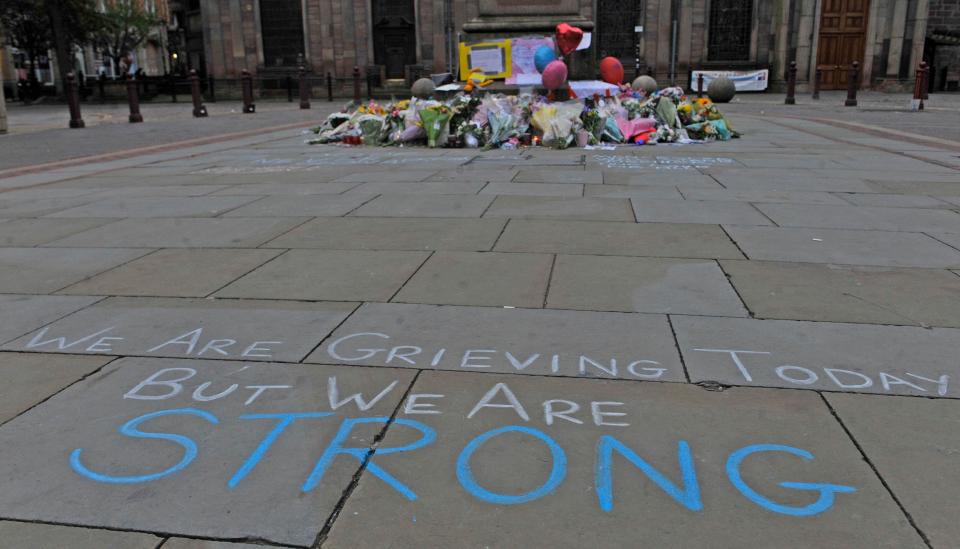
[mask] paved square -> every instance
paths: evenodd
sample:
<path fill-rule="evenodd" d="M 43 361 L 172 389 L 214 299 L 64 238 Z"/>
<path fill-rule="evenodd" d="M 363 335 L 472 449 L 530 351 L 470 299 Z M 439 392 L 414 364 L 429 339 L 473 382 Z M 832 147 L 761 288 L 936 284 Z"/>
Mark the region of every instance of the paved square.
<path fill-rule="evenodd" d="M 213 217 L 254 201 L 256 197 L 233 197 L 220 196 L 216 197 L 155 197 L 133 198 L 111 198 L 103 199 L 48 215 L 54 217 L 76 218 L 91 217 L 98 218 L 117 217 Z"/>
<path fill-rule="evenodd" d="M 52 242 L 47 246 L 56 247 L 144 247 L 148 248 L 237 247 L 254 247 L 276 237 L 308 219 L 288 217 L 280 219 L 262 218 L 224 218 L 210 219 L 188 218 L 148 219 L 130 219 L 113 223 Z"/>
<path fill-rule="evenodd" d="M 337 249 L 347 248 L 358 250 L 400 250 L 419 251 L 442 250 L 485 251 L 491 248 L 503 230 L 506 220 L 498 219 L 383 218 L 321 218 L 310 221 L 267 243 L 262 247 Z"/>
<path fill-rule="evenodd" d="M 960 330 L 943 328 L 928 329 L 909 327 L 707 317 L 675 316 L 671 319 L 692 382 L 709 381 L 729 384 L 936 397 L 960 398 L 960 389 L 952 381 L 957 357 L 956 350 L 960 344 Z"/>
<path fill-rule="evenodd" d="M 612 221 L 635 221 L 628 200 L 624 199 L 517 196 L 499 196 L 493 203 L 483 217 L 538 218 L 561 218 L 577 220 Z"/>
<path fill-rule="evenodd" d="M 891 498 L 819 397 L 811 392 L 740 389 L 716 393 L 685 385 L 484 376 L 447 372 L 426 372 L 418 378 L 399 417 L 436 430 L 437 440 L 411 451 L 373 458 L 417 497 L 413 502 L 379 479 L 365 473 L 333 528 L 325 547 L 415 547 L 427 539 L 440 546 L 457 546 L 466 536 L 485 547 L 536 547 L 631 546 L 672 546 L 680 536 L 693 547 L 740 547 L 746 532 L 760 546 L 798 546 L 828 544 L 923 547 L 923 542 L 910 527 Z M 784 483 L 825 483 L 847 487 L 813 516 L 789 516 L 788 512 L 810 506 L 810 495 L 782 487 Z M 423 435 L 414 427 L 397 424 L 388 429 L 382 448 L 416 445 Z M 773 521 L 776 529 L 756 526 Z"/>
<path fill-rule="evenodd" d="M 611 313 L 396 304 L 365 304 L 330 336 L 306 361 L 325 364 L 347 364 L 540 375 L 678 381 L 684 380 L 683 369 L 665 316 Z"/>
<path fill-rule="evenodd" d="M 183 357 L 253 360 L 298 361 L 305 356 L 354 310 L 355 305 L 347 303 L 302 303 L 294 302 L 152 298 L 111 298 L 4 345 L 5 350 L 81 354 Z"/>
<path fill-rule="evenodd" d="M 51 293 L 84 279 L 122 264 L 146 254 L 148 250 L 136 249 L 56 249 L 28 248 L 0 248 L 0 293 Z"/>
<path fill-rule="evenodd" d="M 404 286 L 393 300 L 397 302 L 460 305 L 507 306 L 530 308 L 542 308 L 554 257 L 547 254 L 520 254 L 453 252 L 436 252 Z"/>
<path fill-rule="evenodd" d="M 37 296 L 15 295 L 0 295 L 0 342 L 6 342 L 95 303 L 102 298 L 94 297 L 66 296 Z"/>
<path fill-rule="evenodd" d="M 145 530 L 201 537 L 247 538 L 304 546 L 311 545 L 360 466 L 360 459 L 344 455 L 317 472 L 318 461 L 346 419 L 358 415 L 383 419 L 351 428 L 343 445 L 366 450 L 398 404 L 415 372 L 392 370 L 149 359 L 124 359 L 0 428 L 0 442 L 6 449 L 0 468 L 5 487 L 0 496 L 0 514 L 8 518 Z M 171 431 L 183 434 L 130 438 L 142 421 L 148 431 Z M 155 381 L 180 379 L 181 392 L 149 384 L 152 376 Z M 359 391 L 369 399 L 361 409 L 350 397 Z M 36 430 L 37 421 L 45 425 L 42 433 Z M 392 390 L 374 400 L 386 387 Z"/>
<path fill-rule="evenodd" d="M 484 196 L 432 195 L 415 195 L 387 194 L 378 197 L 364 205 L 351 214 L 355 216 L 390 217 L 433 217 L 465 218 L 480 217 L 494 199 L 494 197 Z"/>
<path fill-rule="evenodd" d="M 747 312 L 726 279 L 723 272 L 714 261 L 650 258 L 634 258 L 573 255 L 559 255 L 555 265 L 546 307 L 563 309 L 731 316 L 747 316 Z"/>

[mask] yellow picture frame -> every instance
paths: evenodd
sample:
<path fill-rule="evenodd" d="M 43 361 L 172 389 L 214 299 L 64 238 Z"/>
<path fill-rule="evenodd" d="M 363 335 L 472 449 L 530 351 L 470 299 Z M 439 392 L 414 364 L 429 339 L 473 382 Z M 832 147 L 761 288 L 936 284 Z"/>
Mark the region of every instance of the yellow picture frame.
<path fill-rule="evenodd" d="M 505 79 L 512 75 L 511 41 L 509 39 L 468 44 L 461 42 L 459 46 L 459 63 L 460 80 L 465 81 L 473 68 L 491 68 L 495 63 L 501 69 L 497 72 L 484 72 L 484 76 L 489 79 Z M 482 66 L 471 66 L 471 63 L 476 63 Z M 500 59 L 494 61 L 495 56 Z"/>

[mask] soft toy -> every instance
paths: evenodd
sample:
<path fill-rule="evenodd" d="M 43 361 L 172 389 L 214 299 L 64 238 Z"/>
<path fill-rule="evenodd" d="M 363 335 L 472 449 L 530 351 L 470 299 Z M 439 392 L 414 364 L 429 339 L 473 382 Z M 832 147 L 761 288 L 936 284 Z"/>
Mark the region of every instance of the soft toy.
<path fill-rule="evenodd" d="M 486 87 L 490 85 L 494 82 L 492 79 L 487 79 L 484 72 L 480 69 L 475 68 L 470 70 L 467 76 L 464 91 L 468 93 L 472 92 L 477 87 Z"/>

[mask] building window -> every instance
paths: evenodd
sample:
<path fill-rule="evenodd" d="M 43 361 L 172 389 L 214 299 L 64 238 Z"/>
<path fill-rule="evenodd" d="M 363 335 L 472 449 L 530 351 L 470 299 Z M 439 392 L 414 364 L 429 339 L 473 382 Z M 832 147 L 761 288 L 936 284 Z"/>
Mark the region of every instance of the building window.
<path fill-rule="evenodd" d="M 751 28 L 752 22 L 753 4 L 752 0 L 711 0 L 708 37 L 708 48 L 707 57 L 709 61 L 750 61 Z"/>
<path fill-rule="evenodd" d="M 304 50 L 304 44 L 303 23 L 300 0 L 260 0 L 260 17 L 263 46 L 264 60 L 267 67 L 297 66 L 298 56 L 302 55 Z"/>
<path fill-rule="evenodd" d="M 642 9 L 641 0 L 598 0 L 597 17 L 597 47 L 600 57 L 612 56 L 623 60 L 632 59 L 637 55 L 635 50 L 637 39 L 636 26 L 641 24 L 641 17 Z"/>

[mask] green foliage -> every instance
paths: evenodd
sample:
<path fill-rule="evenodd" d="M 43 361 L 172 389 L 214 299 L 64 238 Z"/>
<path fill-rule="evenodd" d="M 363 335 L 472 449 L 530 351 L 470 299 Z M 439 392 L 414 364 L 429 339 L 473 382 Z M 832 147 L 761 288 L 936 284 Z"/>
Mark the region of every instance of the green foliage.
<path fill-rule="evenodd" d="M 118 64 L 125 55 L 132 51 L 145 41 L 152 28 L 163 22 L 141 8 L 140 4 L 131 0 L 116 0 L 107 6 L 104 12 L 96 14 L 95 24 L 91 34 L 91 43 Z"/>

